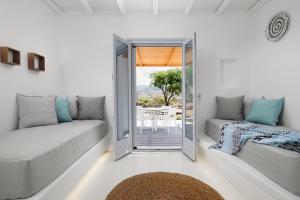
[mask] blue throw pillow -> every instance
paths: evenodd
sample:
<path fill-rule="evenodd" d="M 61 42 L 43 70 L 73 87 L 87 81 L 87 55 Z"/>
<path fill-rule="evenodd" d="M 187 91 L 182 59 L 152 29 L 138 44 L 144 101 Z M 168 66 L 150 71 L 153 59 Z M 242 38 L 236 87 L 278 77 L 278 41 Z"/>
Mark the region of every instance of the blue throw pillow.
<path fill-rule="evenodd" d="M 71 122 L 72 120 L 72 118 L 69 111 L 69 107 L 68 98 L 66 97 L 57 97 L 56 100 L 56 110 L 58 121 L 58 122 L 62 123 L 60 122 Z"/>
<path fill-rule="evenodd" d="M 246 118 L 246 121 L 263 124 L 267 125 L 276 126 L 279 117 L 282 111 L 282 110 L 284 103 L 284 98 L 279 98 L 281 99 L 259 99 L 254 101 L 252 105 L 249 113 Z"/>

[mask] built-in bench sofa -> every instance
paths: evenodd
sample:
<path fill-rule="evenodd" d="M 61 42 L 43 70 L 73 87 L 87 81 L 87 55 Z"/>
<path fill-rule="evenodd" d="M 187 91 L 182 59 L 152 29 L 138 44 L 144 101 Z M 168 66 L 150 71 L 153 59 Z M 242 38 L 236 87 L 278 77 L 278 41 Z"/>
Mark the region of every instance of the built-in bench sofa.
<path fill-rule="evenodd" d="M 62 174 L 74 163 L 104 138 L 107 134 L 107 122 L 99 120 L 82 120 L 84 121 L 74 120 L 76 121 L 60 124 L 21 129 L 2 134 L 0 136 L 0 199 L 10 199 L 27 198 L 32 196 L 42 190 L 50 184 Z"/>
<path fill-rule="evenodd" d="M 249 141 L 243 146 L 242 150 L 237 153 L 236 156 L 243 160 L 266 176 L 289 191 L 293 193 L 298 196 L 300 196 L 300 153 L 295 152 L 276 147 L 260 144 L 254 143 Z M 217 143 L 223 127 L 225 123 L 234 122 L 230 120 L 214 119 L 210 119 L 206 121 L 205 128 L 205 134 L 215 141 Z M 251 101 L 247 100 L 244 105 L 244 116 L 247 115 L 251 107 Z M 293 130 L 286 127 L 281 126 L 277 126 L 276 128 L 286 130 Z"/>

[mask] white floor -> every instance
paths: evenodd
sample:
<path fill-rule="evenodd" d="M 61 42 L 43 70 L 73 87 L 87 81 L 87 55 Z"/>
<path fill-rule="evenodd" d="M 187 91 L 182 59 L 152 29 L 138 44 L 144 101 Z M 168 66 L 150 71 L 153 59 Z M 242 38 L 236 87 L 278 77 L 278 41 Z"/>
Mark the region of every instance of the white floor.
<path fill-rule="evenodd" d="M 231 183 L 220 174 L 213 169 L 207 162 L 200 158 L 198 158 L 197 162 L 192 162 L 180 152 L 135 152 L 119 161 L 113 162 L 111 153 L 106 152 L 95 164 L 83 179 L 79 183 L 69 195 L 67 199 L 70 200 L 104 200 L 106 196 L 115 185 L 125 179 L 134 175 L 141 173 L 159 171 L 176 172 L 192 176 L 206 183 L 217 190 L 225 199 L 232 200 L 246 200 L 247 198 L 237 191 Z"/>

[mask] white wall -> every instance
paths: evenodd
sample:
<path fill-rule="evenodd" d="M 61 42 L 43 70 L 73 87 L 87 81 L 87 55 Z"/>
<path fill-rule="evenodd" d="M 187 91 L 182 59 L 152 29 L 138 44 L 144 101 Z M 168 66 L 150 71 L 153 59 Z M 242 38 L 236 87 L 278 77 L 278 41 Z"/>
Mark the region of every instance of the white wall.
<path fill-rule="evenodd" d="M 107 109 L 110 121 L 113 113 L 112 96 L 112 79 L 113 59 L 112 52 L 113 42 L 112 37 L 114 32 L 115 33 L 126 38 L 179 38 L 191 36 L 193 32 L 197 32 L 197 65 L 198 91 L 203 95 L 196 113 L 200 119 L 199 127 L 202 131 L 204 127 L 204 120 L 213 117 L 215 110 L 215 95 L 225 95 L 229 96 L 233 95 L 246 94 L 248 90 L 248 79 L 247 43 L 249 36 L 247 29 L 249 16 L 245 14 L 238 13 L 219 16 L 212 14 L 207 14 L 190 16 L 170 14 L 166 15 L 161 14 L 157 17 L 141 14 L 133 14 L 126 16 L 122 16 L 114 14 L 106 14 L 94 16 L 89 16 L 85 14 L 72 13 L 61 16 L 60 21 L 60 33 L 61 63 L 63 64 L 65 81 L 65 90 L 70 95 L 88 95 L 92 96 L 103 95 L 107 95 Z M 239 60 L 238 64 L 241 69 L 241 84 L 239 88 L 233 89 L 226 89 L 221 86 L 219 82 L 219 60 L 224 58 L 235 59 Z"/>
<path fill-rule="evenodd" d="M 264 8 L 260 10 L 251 17 L 251 31 L 249 35 L 250 39 L 250 47 L 251 49 L 249 54 L 251 74 L 251 95 L 255 97 L 265 96 L 271 98 L 286 97 L 283 121 L 287 126 L 298 129 L 300 130 L 300 97 L 299 93 L 300 81 L 300 12 L 300 0 L 290 0 L 286 1 L 278 0 L 272 0 Z M 266 39 L 264 33 L 270 18 L 279 11 L 287 11 L 290 15 L 291 20 L 290 27 L 285 37 L 280 42 L 271 42 Z"/>
<path fill-rule="evenodd" d="M 1 0 L 0 5 L 0 20 L 1 24 L 0 41 L 0 46 L 8 46 L 21 50 L 21 66 L 9 66 L 0 64 L 0 86 L 1 90 L 0 119 L 0 133 L 9 130 L 16 128 L 16 105 L 15 96 L 17 92 L 27 94 L 59 94 L 96 96 L 103 95 L 107 96 L 107 111 L 111 122 L 113 110 L 112 99 L 112 82 L 111 78 L 113 65 L 112 50 L 112 35 L 115 33 L 126 38 L 180 38 L 190 36 L 193 32 L 197 32 L 197 64 L 198 92 L 202 94 L 197 111 L 199 122 L 199 130 L 203 130 L 205 119 L 213 117 L 215 112 L 215 95 L 221 95 L 230 96 L 244 94 L 254 97 L 264 96 L 269 97 L 286 97 L 284 120 L 287 126 L 300 129 L 298 114 L 300 110 L 298 104 L 300 97 L 294 89 L 300 85 L 300 81 L 298 77 L 300 61 L 297 56 L 300 51 L 300 15 L 299 11 L 300 4 L 299 0 L 291 0 L 287 1 L 275 0 L 271 1 L 262 9 L 250 16 L 242 13 L 234 13 L 217 16 L 213 14 L 200 14 L 187 16 L 175 14 L 161 14 L 155 17 L 145 14 L 131 14 L 123 16 L 114 13 L 91 16 L 85 14 L 73 13 L 57 16 L 42 2 L 38 0 L 28 0 L 24 1 L 12 0 Z M 289 12 L 291 16 L 291 23 L 289 31 L 283 40 L 275 43 L 267 41 L 264 35 L 265 28 L 270 18 L 281 9 Z M 241 70 L 240 75 L 241 82 L 239 87 L 234 89 L 224 88 L 220 82 L 220 59 L 238 59 L 238 65 Z M 27 53 L 33 51 L 45 55 L 47 68 L 45 73 L 38 73 L 27 70 Z"/>
<path fill-rule="evenodd" d="M 17 49 L 21 51 L 21 65 L 15 66 L 0 64 L 0 89 L 1 93 L 0 114 L 0 133 L 17 128 L 17 120 L 16 93 L 29 94 L 43 94 L 45 95 L 58 93 L 62 84 L 58 62 L 59 54 L 58 45 L 57 17 L 41 0 L 28 0 L 24 1 L 14 0 L 0 0 L 0 22 L 1 26 L 0 37 L 0 46 L 8 46 Z M 27 52 L 35 52 L 44 55 L 46 59 L 46 72 L 40 73 L 29 71 L 27 68 Z"/>
<path fill-rule="evenodd" d="M 284 120 L 285 124 L 293 128 L 300 129 L 299 118 L 300 108 L 299 104 L 300 96 L 297 92 L 297 88 L 300 84 L 300 60 L 298 55 L 300 51 L 300 0 L 272 0 L 266 6 L 250 16 L 242 13 L 234 13 L 217 16 L 213 14 L 199 14 L 187 16 L 169 13 L 154 17 L 147 14 L 131 14 L 123 16 L 114 13 L 91 16 L 85 14 L 73 13 L 58 16 L 54 13 L 40 0 L 28 0 L 24 1 L 12 0 L 0 0 L 0 21 L 1 25 L 0 38 L 0 46 L 7 46 L 21 50 L 21 66 L 11 66 L 0 64 L 0 89 L 1 93 L 0 116 L 0 133 L 16 128 L 16 105 L 15 96 L 17 92 L 27 94 L 59 94 L 97 96 L 102 95 L 107 96 L 107 111 L 111 122 L 113 110 L 112 99 L 112 82 L 111 78 L 113 65 L 112 50 L 112 35 L 115 33 L 126 38 L 180 38 L 190 36 L 193 32 L 197 32 L 197 64 L 198 92 L 202 94 L 197 111 L 200 121 L 198 129 L 203 130 L 205 119 L 213 117 L 215 112 L 215 95 L 221 95 L 230 96 L 244 94 L 254 97 L 286 97 Z M 275 43 L 267 41 L 264 35 L 265 29 L 270 18 L 276 13 L 283 10 L 288 11 L 291 17 L 291 24 L 287 35 L 280 41 Z M 238 59 L 238 65 L 240 69 L 241 81 L 239 87 L 230 89 L 223 87 L 220 82 L 220 59 Z M 33 51 L 46 56 L 46 72 L 42 73 L 32 72 L 27 69 L 27 52 Z"/>

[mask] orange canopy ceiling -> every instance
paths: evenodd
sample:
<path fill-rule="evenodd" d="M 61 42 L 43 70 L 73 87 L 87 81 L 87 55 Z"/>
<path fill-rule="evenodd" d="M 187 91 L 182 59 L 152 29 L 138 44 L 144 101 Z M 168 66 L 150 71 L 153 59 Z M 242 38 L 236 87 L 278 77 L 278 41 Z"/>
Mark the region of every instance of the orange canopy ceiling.
<path fill-rule="evenodd" d="M 182 48 L 180 47 L 137 47 L 136 50 L 136 66 L 139 67 L 164 67 L 162 66 L 169 67 L 177 67 L 182 66 Z"/>

